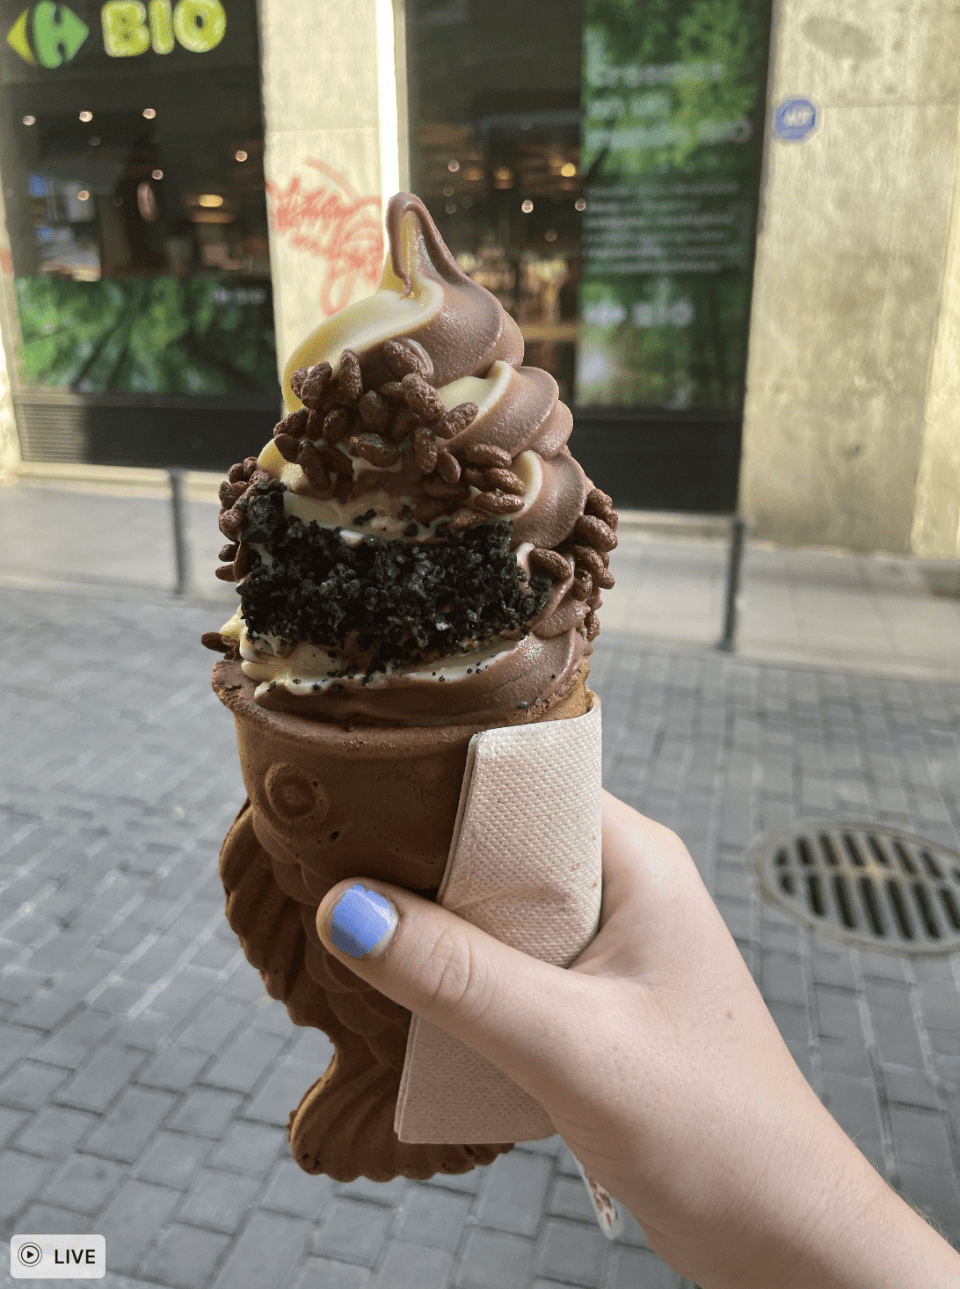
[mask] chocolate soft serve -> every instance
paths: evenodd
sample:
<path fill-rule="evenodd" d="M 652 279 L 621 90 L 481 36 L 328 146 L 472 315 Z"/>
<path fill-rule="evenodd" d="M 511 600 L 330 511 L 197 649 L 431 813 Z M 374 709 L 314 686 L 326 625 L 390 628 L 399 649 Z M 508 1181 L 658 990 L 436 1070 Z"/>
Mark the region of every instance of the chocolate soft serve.
<path fill-rule="evenodd" d="M 239 660 L 259 706 L 337 722 L 431 725 L 527 721 L 572 689 L 593 646 L 601 589 L 613 585 L 607 566 L 617 521 L 609 498 L 592 486 L 566 446 L 573 422 L 551 375 L 522 365 L 523 345 L 518 328 L 492 295 L 461 272 L 419 198 L 399 193 L 387 206 L 389 253 L 378 292 L 325 321 L 296 351 L 283 374 L 287 414 L 258 458 L 235 466 L 221 489 L 224 579 L 237 581 L 241 607 L 231 621 L 203 641 Z"/>

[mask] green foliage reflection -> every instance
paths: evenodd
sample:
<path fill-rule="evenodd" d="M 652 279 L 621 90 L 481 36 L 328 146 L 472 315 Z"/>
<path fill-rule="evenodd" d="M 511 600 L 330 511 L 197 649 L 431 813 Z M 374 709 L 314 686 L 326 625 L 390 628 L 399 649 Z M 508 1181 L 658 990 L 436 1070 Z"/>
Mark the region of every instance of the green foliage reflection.
<path fill-rule="evenodd" d="M 56 275 L 15 280 L 22 341 L 19 373 L 26 384 L 69 388 L 77 392 L 171 393 L 208 395 L 276 388 L 276 356 L 269 288 L 264 285 L 232 285 L 210 279 L 106 279 L 87 283 Z"/>

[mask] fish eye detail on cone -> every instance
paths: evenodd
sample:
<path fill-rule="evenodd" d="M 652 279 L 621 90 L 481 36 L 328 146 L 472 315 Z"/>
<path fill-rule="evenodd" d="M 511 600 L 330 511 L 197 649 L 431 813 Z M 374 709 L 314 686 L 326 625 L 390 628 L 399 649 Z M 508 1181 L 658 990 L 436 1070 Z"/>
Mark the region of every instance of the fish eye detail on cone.
<path fill-rule="evenodd" d="M 383 690 L 408 690 L 393 719 L 408 719 L 419 703 L 429 720 L 516 711 L 560 696 L 572 687 L 592 649 L 602 591 L 613 585 L 608 555 L 616 545 L 617 515 L 608 496 L 592 486 L 566 446 L 573 420 L 548 373 L 524 366 L 520 331 L 493 296 L 460 271 L 419 198 L 398 193 L 385 214 L 390 247 L 376 295 L 348 306 L 304 341 L 286 367 L 283 392 L 289 409 L 260 455 L 233 466 L 221 487 L 222 580 L 237 582 L 241 608 L 219 631 L 206 633 L 203 643 L 241 661 L 243 673 L 256 680 L 259 705 L 329 720 L 375 719 L 366 698 Z"/>

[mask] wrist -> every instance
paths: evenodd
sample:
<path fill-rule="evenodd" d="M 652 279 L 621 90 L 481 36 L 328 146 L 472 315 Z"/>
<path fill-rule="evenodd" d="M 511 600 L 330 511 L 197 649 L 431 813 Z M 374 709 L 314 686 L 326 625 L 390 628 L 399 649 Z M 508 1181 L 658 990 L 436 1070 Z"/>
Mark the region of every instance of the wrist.
<path fill-rule="evenodd" d="M 780 1195 L 775 1212 L 760 1202 L 755 1207 L 756 1216 L 743 1222 L 725 1260 L 697 1281 L 701 1289 L 902 1289 L 905 1285 L 922 1283 L 925 1289 L 960 1289 L 960 1256 L 921 1216 L 896 1194 L 850 1141 L 843 1136 L 842 1149 L 833 1142 L 829 1151 L 807 1157 L 807 1167 L 797 1170 L 792 1198 Z"/>
<path fill-rule="evenodd" d="M 806 1119 L 804 1134 L 757 1132 L 753 1147 L 727 1156 L 735 1162 L 726 1177 L 712 1179 L 713 1204 L 685 1194 L 681 1205 L 623 1194 L 623 1201 L 639 1220 L 652 1246 L 669 1265 L 703 1289 L 902 1289 L 905 1285 L 922 1283 L 925 1289 L 960 1289 L 960 1254 L 888 1185 L 810 1092 L 817 1111 Z M 759 1163 L 757 1142 L 775 1143 Z M 657 1212 L 670 1213 L 666 1221 L 658 1221 Z"/>

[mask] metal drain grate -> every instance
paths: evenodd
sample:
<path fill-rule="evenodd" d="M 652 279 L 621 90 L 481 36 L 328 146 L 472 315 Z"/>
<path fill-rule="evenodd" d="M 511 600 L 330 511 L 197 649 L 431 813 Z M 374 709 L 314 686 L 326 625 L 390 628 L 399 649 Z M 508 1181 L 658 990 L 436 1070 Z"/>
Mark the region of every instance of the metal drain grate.
<path fill-rule="evenodd" d="M 892 828 L 840 822 L 798 821 L 789 829 L 770 836 L 751 853 L 763 891 L 797 919 L 832 937 L 871 948 L 909 954 L 945 953 L 960 948 L 960 854 L 919 837 Z"/>

